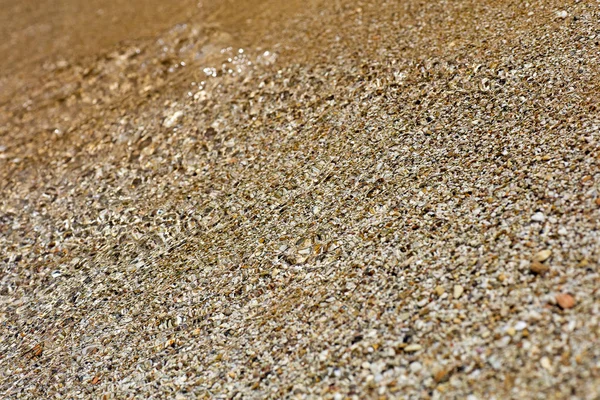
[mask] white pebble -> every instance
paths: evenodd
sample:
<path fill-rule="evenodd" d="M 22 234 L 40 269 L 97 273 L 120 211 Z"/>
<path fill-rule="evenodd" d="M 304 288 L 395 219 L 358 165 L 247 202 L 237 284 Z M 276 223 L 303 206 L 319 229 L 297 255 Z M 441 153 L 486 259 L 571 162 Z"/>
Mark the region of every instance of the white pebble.
<path fill-rule="evenodd" d="M 545 369 L 547 370 L 551 370 L 551 367 L 552 369 L 551 363 L 548 357 L 542 357 L 540 361 L 541 366 Z"/>
<path fill-rule="evenodd" d="M 171 115 L 164 120 L 163 125 L 165 127 L 170 128 L 176 125 L 182 117 L 184 115 L 182 111 L 177 111 Z"/>
<path fill-rule="evenodd" d="M 453 297 L 456 299 L 460 298 L 462 295 L 464 291 L 464 288 L 460 285 L 455 285 L 453 291 Z"/>
<path fill-rule="evenodd" d="M 519 321 L 514 325 L 515 330 L 520 331 L 524 330 L 527 326 L 527 324 L 523 321 Z"/>
<path fill-rule="evenodd" d="M 544 222 L 546 218 L 544 214 L 541 212 L 536 212 L 536 213 L 532 215 L 531 220 L 537 222 Z"/>
<path fill-rule="evenodd" d="M 421 370 L 422 366 L 420 362 L 416 361 L 410 364 L 410 370 L 414 373 L 415 373 Z"/>
<path fill-rule="evenodd" d="M 407 352 L 414 352 L 418 351 L 422 349 L 422 346 L 418 344 L 411 344 L 404 348 L 404 351 Z"/>

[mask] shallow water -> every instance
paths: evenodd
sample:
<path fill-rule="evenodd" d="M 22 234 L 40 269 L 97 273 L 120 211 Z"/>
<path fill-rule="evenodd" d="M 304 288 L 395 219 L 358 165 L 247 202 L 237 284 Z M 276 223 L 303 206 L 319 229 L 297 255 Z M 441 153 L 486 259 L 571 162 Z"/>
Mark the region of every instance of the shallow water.
<path fill-rule="evenodd" d="M 13 103 L 19 107 L 33 98 L 44 98 L 46 102 L 55 102 L 57 98 L 52 90 L 39 91 L 42 86 L 86 86 L 80 81 L 86 70 L 101 70 L 101 76 L 115 76 L 123 72 L 104 68 L 101 61 L 129 54 L 121 65 L 128 66 L 139 76 L 147 77 L 148 71 L 140 69 L 144 65 L 157 60 L 166 65 L 165 54 L 175 63 L 196 61 L 233 44 L 237 47 L 261 46 L 265 32 L 277 30 L 288 17 L 301 8 L 306 9 L 311 2 L 264 0 L 230 0 L 215 2 L 191 0 L 178 0 L 166 2 L 162 0 L 89 0 L 44 0 L 40 1 L 0 0 L 0 43 L 0 104 Z M 140 48 L 145 55 L 132 64 L 130 58 L 140 53 Z"/>
<path fill-rule="evenodd" d="M 243 37 L 247 38 L 259 32 L 283 15 L 299 8 L 305 2 L 293 1 L 229 0 L 216 2 L 192 0 L 60 0 L 0 0 L 0 37 L 5 38 L 0 43 L 0 75 L 18 70 L 21 74 L 27 72 L 27 67 L 49 60 L 68 59 L 98 54 L 122 42 L 158 37 L 166 30 L 179 23 L 184 23 L 192 19 L 199 22 L 218 23 L 230 32 L 244 26 Z"/>
<path fill-rule="evenodd" d="M 7 73 L 17 68 L 21 69 L 21 73 L 27 73 L 25 68 L 47 59 L 61 59 L 92 55 L 102 51 L 124 40 L 131 40 L 154 35 L 176 23 L 183 21 L 202 11 L 201 4 L 194 0 L 175 0 L 166 2 L 162 0 L 88 0 L 0 0 L 0 37 L 5 38 L 0 44 L 0 72 Z"/>

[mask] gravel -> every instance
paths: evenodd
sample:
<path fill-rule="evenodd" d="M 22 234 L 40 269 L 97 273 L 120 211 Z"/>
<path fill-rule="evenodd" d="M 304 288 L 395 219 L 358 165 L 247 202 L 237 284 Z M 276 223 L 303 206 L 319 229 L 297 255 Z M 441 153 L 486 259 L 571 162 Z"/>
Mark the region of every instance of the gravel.
<path fill-rule="evenodd" d="M 283 14 L 257 7 L 255 17 L 266 16 L 263 22 L 206 24 L 198 17 L 154 37 L 123 45 L 93 59 L 70 60 L 41 87 L 34 80 L 0 107 L 0 398 L 465 398 L 470 399 L 545 398 L 600 398 L 600 113 L 599 7 L 595 2 L 536 1 L 513 4 L 487 1 L 409 2 L 312 2 Z"/>

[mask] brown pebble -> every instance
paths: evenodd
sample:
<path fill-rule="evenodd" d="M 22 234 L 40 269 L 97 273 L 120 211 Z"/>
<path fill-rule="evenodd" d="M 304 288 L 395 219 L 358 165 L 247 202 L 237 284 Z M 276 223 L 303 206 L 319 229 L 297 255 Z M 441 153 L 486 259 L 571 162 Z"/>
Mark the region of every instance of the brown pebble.
<path fill-rule="evenodd" d="M 546 274 L 549 270 L 549 266 L 545 265 L 538 261 L 533 261 L 530 266 L 530 271 L 534 274 L 538 275 L 542 275 Z"/>
<path fill-rule="evenodd" d="M 600 206 L 600 197 L 597 197 L 595 201 L 596 205 Z"/>
<path fill-rule="evenodd" d="M 452 369 L 448 368 L 442 368 L 444 369 L 439 369 L 434 375 L 434 381 L 439 384 L 448 381 L 451 375 Z"/>
<path fill-rule="evenodd" d="M 565 309 L 569 309 L 575 306 L 576 302 L 574 298 L 574 297 L 569 294 L 565 293 L 561 293 L 561 294 L 556 295 L 556 300 L 560 308 Z"/>

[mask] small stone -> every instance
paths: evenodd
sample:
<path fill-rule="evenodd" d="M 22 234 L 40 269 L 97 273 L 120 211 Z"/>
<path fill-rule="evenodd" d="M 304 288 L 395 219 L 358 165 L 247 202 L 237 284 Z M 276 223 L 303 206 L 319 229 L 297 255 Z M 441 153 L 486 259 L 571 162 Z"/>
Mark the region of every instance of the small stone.
<path fill-rule="evenodd" d="M 574 297 L 567 293 L 563 293 L 556 295 L 556 300 L 560 308 L 565 309 L 569 309 L 574 307 L 576 303 Z"/>
<path fill-rule="evenodd" d="M 411 372 L 415 373 L 421 370 L 422 366 L 420 362 L 416 361 L 410 364 L 410 368 Z"/>
<path fill-rule="evenodd" d="M 595 204 L 598 206 L 600 206 L 600 197 L 599 197 L 595 199 Z"/>
<path fill-rule="evenodd" d="M 422 346 L 418 344 L 413 344 L 406 346 L 404 349 L 405 352 L 416 352 L 422 349 Z"/>
<path fill-rule="evenodd" d="M 443 295 L 445 291 L 444 287 L 443 287 L 439 285 L 435 288 L 435 294 L 436 292 L 437 296 L 441 296 Z"/>
<path fill-rule="evenodd" d="M 567 11 L 564 10 L 560 10 L 559 12 L 558 10 L 556 14 L 558 18 L 564 19 L 568 17 L 568 15 Z"/>
<path fill-rule="evenodd" d="M 586 259 L 582 259 L 578 264 L 577 266 L 581 268 L 584 268 L 588 266 L 589 265 L 589 261 Z"/>
<path fill-rule="evenodd" d="M 176 125 L 183 116 L 184 115 L 182 111 L 176 111 L 176 112 L 164 119 L 163 126 L 169 128 L 170 128 Z"/>
<path fill-rule="evenodd" d="M 451 369 L 445 368 L 441 368 L 443 369 L 440 369 L 435 373 L 433 377 L 435 382 L 439 384 L 448 381 L 450 377 L 451 373 Z"/>
<path fill-rule="evenodd" d="M 59 60 L 56 64 L 57 69 L 61 70 L 64 69 L 68 68 L 70 64 L 69 63 L 68 61 L 64 60 Z"/>
<path fill-rule="evenodd" d="M 538 275 L 542 275 L 546 274 L 549 270 L 549 266 L 545 265 L 538 261 L 533 261 L 530 266 L 530 271 L 534 274 Z"/>
<path fill-rule="evenodd" d="M 513 336 L 516 334 L 516 329 L 513 327 L 509 327 L 506 331 L 507 334 L 512 337 Z"/>
<path fill-rule="evenodd" d="M 429 299 L 427 298 L 425 298 L 423 299 L 417 303 L 417 306 L 421 308 L 426 306 L 429 302 Z"/>
<path fill-rule="evenodd" d="M 453 289 L 453 296 L 455 299 L 459 299 L 462 295 L 464 291 L 464 288 L 460 285 L 455 285 Z"/>
<path fill-rule="evenodd" d="M 558 230 L 558 233 L 559 235 L 564 236 L 568 234 L 568 230 L 566 228 L 562 227 Z"/>
<path fill-rule="evenodd" d="M 520 331 L 524 330 L 527 326 L 526 322 L 522 321 L 518 321 L 515 325 L 514 328 L 518 331 Z"/>
<path fill-rule="evenodd" d="M 551 254 L 552 256 L 552 251 L 549 249 L 545 249 L 547 250 L 543 250 L 535 254 L 533 258 L 535 260 L 533 261 L 543 262 L 550 258 Z"/>
<path fill-rule="evenodd" d="M 532 215 L 531 220 L 537 222 L 544 222 L 546 218 L 544 214 L 541 212 L 536 212 L 536 213 Z"/>
<path fill-rule="evenodd" d="M 542 357 L 540 361 L 541 366 L 545 369 L 547 370 L 551 370 L 552 368 L 550 361 L 548 357 Z"/>
<path fill-rule="evenodd" d="M 408 320 L 411 316 L 411 314 L 409 313 L 402 313 L 398 315 L 398 319 L 399 321 L 403 321 Z"/>

